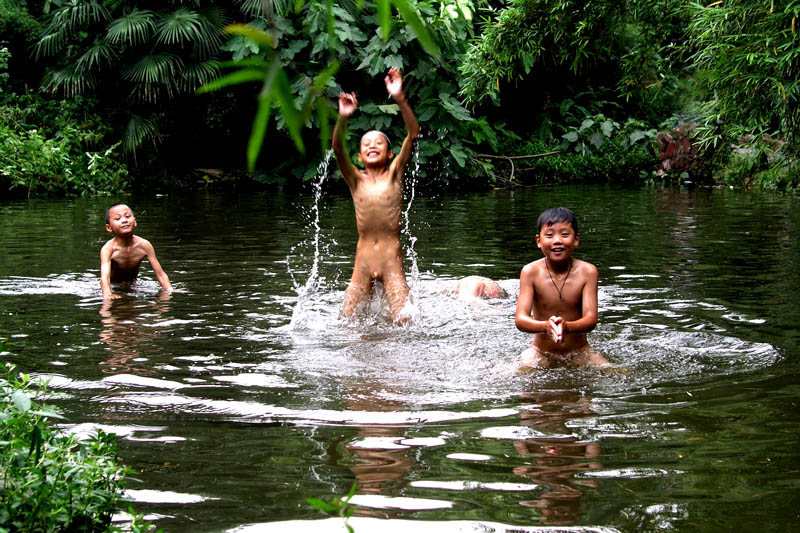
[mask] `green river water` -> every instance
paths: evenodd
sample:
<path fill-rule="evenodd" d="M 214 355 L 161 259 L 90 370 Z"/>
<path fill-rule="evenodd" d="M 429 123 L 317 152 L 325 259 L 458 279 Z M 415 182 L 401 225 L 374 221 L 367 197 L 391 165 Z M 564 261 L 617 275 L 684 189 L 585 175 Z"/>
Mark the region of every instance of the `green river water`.
<path fill-rule="evenodd" d="M 352 266 L 356 237 L 352 201 L 325 185 L 319 202 L 278 192 L 129 198 L 138 220 L 137 234 L 151 241 L 177 292 L 165 298 L 145 262 L 140 282 L 121 299 L 104 306 L 99 287 L 99 249 L 108 237 L 103 227 L 107 199 L 0 201 L 0 333 L 11 341 L 2 357 L 49 381 L 56 403 L 65 413 L 64 429 L 85 435 L 97 427 L 118 434 L 122 460 L 138 473 L 128 486 L 134 507 L 165 531 L 344 532 L 341 520 L 322 516 L 305 498 L 343 496 L 358 481 L 351 524 L 356 532 L 701 531 L 800 531 L 800 245 L 800 200 L 796 197 L 725 190 L 627 189 L 603 186 L 547 187 L 457 196 L 416 197 L 406 208 L 405 259 L 418 316 L 409 328 L 391 327 L 378 301 L 364 319 L 343 323 L 337 317 Z M 558 369 L 518 376 L 508 371 L 531 338 L 515 329 L 513 318 L 521 266 L 541 256 L 533 241 L 538 213 L 554 204 L 573 208 L 581 224 L 581 242 L 575 256 L 598 265 L 600 322 L 589 343 L 630 372 L 621 376 L 588 369 Z M 463 304 L 448 294 L 459 278 L 474 273 L 498 280 L 509 296 L 485 305 Z"/>

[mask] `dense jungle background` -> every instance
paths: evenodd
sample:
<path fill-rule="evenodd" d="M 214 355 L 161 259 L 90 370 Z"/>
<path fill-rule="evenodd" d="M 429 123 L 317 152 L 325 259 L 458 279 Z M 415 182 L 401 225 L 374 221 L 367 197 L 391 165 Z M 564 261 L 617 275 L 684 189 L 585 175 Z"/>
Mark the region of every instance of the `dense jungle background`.
<path fill-rule="evenodd" d="M 423 128 L 418 151 L 418 173 L 424 186 L 452 190 L 572 182 L 694 183 L 795 190 L 800 182 L 798 126 L 800 122 L 800 50 L 797 23 L 800 0 L 762 2 L 720 0 L 703 4 L 678 0 L 224 0 L 0 0 L 0 191 L 7 197 L 168 192 L 177 188 L 301 186 L 313 177 L 328 148 L 340 91 L 357 92 L 360 106 L 349 127 L 351 149 L 361 132 L 378 127 L 400 142 L 404 126 L 382 83 L 386 71 L 393 66 L 402 70 L 407 96 Z"/>

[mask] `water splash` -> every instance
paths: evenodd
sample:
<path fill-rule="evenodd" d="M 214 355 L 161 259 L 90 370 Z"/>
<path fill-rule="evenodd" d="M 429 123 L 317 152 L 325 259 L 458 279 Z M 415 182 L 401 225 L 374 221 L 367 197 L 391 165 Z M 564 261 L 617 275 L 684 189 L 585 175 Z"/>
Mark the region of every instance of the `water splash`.
<path fill-rule="evenodd" d="M 313 186 L 314 199 L 311 214 L 311 222 L 314 232 L 310 244 L 313 249 L 313 260 L 306 281 L 301 285 L 298 281 L 292 269 L 290 259 L 301 245 L 308 244 L 307 240 L 292 247 L 286 259 L 287 270 L 292 280 L 292 285 L 298 296 L 297 302 L 294 307 L 290 323 L 290 329 L 297 329 L 306 326 L 311 315 L 309 305 L 314 300 L 325 280 L 319 273 L 319 267 L 323 258 L 321 246 L 320 205 L 323 185 L 329 174 L 329 167 L 333 152 L 332 148 L 326 154 L 317 169 L 317 179 Z"/>
<path fill-rule="evenodd" d="M 419 301 L 419 274 L 418 257 L 415 248 L 415 244 L 418 238 L 411 234 L 410 225 L 410 212 L 415 197 L 417 178 L 419 174 L 419 147 L 418 142 L 415 145 L 412 160 L 413 164 L 410 170 L 410 175 L 408 181 L 408 187 L 404 188 L 404 192 L 407 197 L 406 209 L 403 212 L 403 226 L 401 232 L 408 240 L 408 245 L 406 248 L 406 256 L 410 263 L 409 297 L 403 309 L 403 313 L 410 316 L 413 323 L 417 323 L 421 314 L 419 308 L 416 303 Z M 420 132 L 420 139 L 422 135 Z"/>

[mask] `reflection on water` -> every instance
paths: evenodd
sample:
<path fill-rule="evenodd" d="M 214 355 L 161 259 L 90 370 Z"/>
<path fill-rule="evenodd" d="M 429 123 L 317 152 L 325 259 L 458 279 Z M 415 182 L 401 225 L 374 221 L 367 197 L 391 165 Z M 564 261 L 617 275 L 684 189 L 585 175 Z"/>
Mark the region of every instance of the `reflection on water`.
<path fill-rule="evenodd" d="M 103 300 L 99 312 L 101 317 L 102 329 L 99 334 L 100 340 L 106 344 L 111 355 L 100 363 L 105 374 L 130 373 L 144 375 L 155 375 L 154 369 L 133 367 L 136 361 L 146 362 L 153 346 L 157 346 L 157 339 L 165 334 L 158 325 L 169 319 L 164 316 L 168 310 L 171 294 L 161 291 L 154 302 L 138 302 L 132 299 Z"/>
<path fill-rule="evenodd" d="M 705 523 L 721 530 L 754 527 L 767 515 L 778 530 L 791 527 L 797 482 L 798 312 L 793 296 L 800 288 L 796 265 L 800 211 L 795 200 L 742 195 L 592 188 L 540 189 L 451 198 L 415 199 L 407 213 L 420 275 L 410 277 L 419 315 L 412 325 L 399 329 L 386 320 L 383 303 L 376 299 L 364 318 L 338 319 L 356 240 L 351 200 L 325 192 L 321 179 L 319 204 L 278 194 L 148 200 L 137 212 L 167 271 L 186 292 L 159 296 L 157 282 L 146 275 L 123 299 L 104 303 L 100 297 L 96 256 L 103 239 L 101 207 L 96 200 L 0 205 L 0 245 L 8 252 L 0 266 L 3 328 L 12 341 L 8 357 L 50 383 L 69 419 L 64 428 L 82 435 L 99 426 L 119 436 L 123 457 L 143 482 L 130 488 L 138 510 L 158 515 L 158 526 L 168 531 L 242 531 L 341 531 L 341 521 L 324 519 L 304 502 L 307 497 L 343 496 L 357 480 L 355 531 L 529 531 L 570 527 L 575 531 L 700 530 Z M 627 375 L 609 375 L 595 369 L 557 369 L 517 376 L 518 356 L 532 339 L 512 326 L 520 267 L 538 256 L 530 230 L 530 217 L 552 204 L 567 204 L 580 214 L 583 233 L 578 255 L 598 264 L 600 321 L 589 341 L 611 361 L 631 369 Z M 486 302 L 463 302 L 452 296 L 458 279 L 479 274 L 498 280 L 508 297 Z M 74 246 L 53 248 L 43 217 L 73 220 L 66 237 Z M 774 234 L 777 245 L 764 249 L 763 234 Z M 203 213 L 177 225 L 183 212 Z"/>
<path fill-rule="evenodd" d="M 582 497 L 585 490 L 598 488 L 598 483 L 590 479 L 576 479 L 576 475 L 589 470 L 598 470 L 604 466 L 596 459 L 601 455 L 599 442 L 582 442 L 567 429 L 566 423 L 576 418 L 592 416 L 591 399 L 574 391 L 551 391 L 538 394 L 524 395 L 524 399 L 534 403 L 521 414 L 522 425 L 531 430 L 535 437 L 514 441 L 514 449 L 528 460 L 524 465 L 514 468 L 514 473 L 529 479 L 545 489 L 535 499 L 519 502 L 525 506 L 535 508 L 541 513 L 543 525 L 571 525 L 579 523 L 582 517 Z"/>

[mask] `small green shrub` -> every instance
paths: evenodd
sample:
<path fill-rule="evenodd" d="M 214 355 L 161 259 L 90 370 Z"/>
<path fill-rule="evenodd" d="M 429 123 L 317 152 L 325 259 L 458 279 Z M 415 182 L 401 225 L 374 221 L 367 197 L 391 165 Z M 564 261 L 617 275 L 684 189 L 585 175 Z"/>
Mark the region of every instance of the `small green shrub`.
<path fill-rule="evenodd" d="M 56 410 L 41 403 L 46 391 L 43 385 L 35 387 L 28 375 L 18 373 L 13 365 L 6 363 L 0 370 L 0 391 L 2 406 L 0 415 L 0 531 L 109 531 L 111 517 L 123 502 L 123 486 L 128 470 L 120 464 L 114 435 L 99 431 L 88 440 L 81 442 L 73 435 L 67 435 L 49 427 L 50 420 L 63 418 Z M 146 526 L 141 526 L 141 517 L 134 516 L 134 523 L 139 531 L 146 531 Z M 0 338 L 0 352 L 4 348 Z"/>

